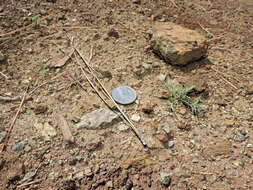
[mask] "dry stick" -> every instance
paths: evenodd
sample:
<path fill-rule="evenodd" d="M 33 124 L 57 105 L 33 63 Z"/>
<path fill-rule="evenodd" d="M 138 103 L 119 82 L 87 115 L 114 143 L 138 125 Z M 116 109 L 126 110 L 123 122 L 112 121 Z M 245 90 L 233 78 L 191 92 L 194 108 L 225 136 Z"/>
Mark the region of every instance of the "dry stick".
<path fill-rule="evenodd" d="M 36 87 L 28 93 L 30 94 L 28 95 L 31 95 L 39 88 L 51 82 L 55 79 L 61 76 L 61 75 L 57 76 L 56 76 L 51 79 L 52 80 L 47 81 Z"/>
<path fill-rule="evenodd" d="M 5 79 L 9 79 L 9 77 L 2 72 L 0 72 L 0 73 Z"/>
<path fill-rule="evenodd" d="M 0 34 L 0 38 L 2 38 L 2 37 L 14 34 L 18 32 L 21 32 L 23 30 L 33 26 L 37 24 L 38 24 L 38 22 L 42 21 L 49 17 L 51 15 L 49 15 L 44 17 L 40 19 L 39 19 L 35 22 L 31 24 L 15 30 L 4 34 Z"/>
<path fill-rule="evenodd" d="M 111 107 L 103 97 L 99 91 L 92 82 L 86 74 L 83 68 L 78 60 L 77 55 L 76 57 L 76 53 L 75 52 L 75 57 L 77 62 L 83 73 L 85 77 L 88 81 L 89 83 L 96 92 L 98 95 L 102 100 L 108 107 Z M 76 79 L 72 78 L 72 79 L 76 81 L 82 89 L 86 91 L 82 84 L 78 81 Z"/>
<path fill-rule="evenodd" d="M 226 82 L 232 87 L 236 90 L 238 90 L 238 87 L 237 87 L 229 81 L 222 75 L 225 75 L 221 72 L 211 67 L 211 69 L 217 73 L 219 73 L 221 77 L 221 79 L 222 79 Z"/>
<path fill-rule="evenodd" d="M 18 188 L 26 186 L 37 183 L 43 181 L 42 179 L 40 179 L 30 182 L 22 184 L 16 187 Z"/>
<path fill-rule="evenodd" d="M 142 139 L 138 133 L 138 132 L 134 125 L 126 115 L 121 109 L 119 106 L 114 100 L 110 94 L 106 89 L 104 86 L 96 76 L 93 72 L 93 68 L 90 66 L 86 60 L 82 55 L 79 50 L 75 47 L 73 47 L 75 50 L 79 55 L 84 62 L 85 64 L 89 69 L 92 75 L 97 81 L 100 85 L 104 91 L 110 99 L 115 105 L 124 118 L 130 125 L 137 138 L 138 138 L 145 148 L 147 146 L 146 141 L 145 143 L 143 139 Z"/>
<path fill-rule="evenodd" d="M 174 0 L 170 0 L 175 7 L 178 8 L 179 8 L 177 4 L 176 4 Z"/>
<path fill-rule="evenodd" d="M 20 96 L 12 97 L 6 97 L 0 96 L 0 101 L 16 101 L 21 99 L 21 97 Z"/>
<path fill-rule="evenodd" d="M 4 151 L 7 145 L 9 140 L 15 124 L 17 119 L 19 115 L 24 102 L 26 96 L 28 91 L 29 85 L 26 89 L 21 102 L 17 112 L 16 113 L 16 114 L 12 122 L 10 127 L 9 128 L 7 136 L 4 144 L 1 151 L 0 152 L 1 153 Z"/>
<path fill-rule="evenodd" d="M 199 21 L 198 23 L 202 30 L 203 30 L 207 33 L 213 37 L 214 37 L 214 34 L 213 34 L 201 25 Z"/>
<path fill-rule="evenodd" d="M 212 67 L 211 68 L 211 69 L 224 76 L 225 77 L 230 78 L 230 77 L 237 81 L 237 82 L 241 82 L 239 80 L 234 77 L 228 75 Z"/>
<path fill-rule="evenodd" d="M 93 47 L 91 47 L 90 55 L 89 60 L 89 64 L 90 64 L 93 57 Z"/>

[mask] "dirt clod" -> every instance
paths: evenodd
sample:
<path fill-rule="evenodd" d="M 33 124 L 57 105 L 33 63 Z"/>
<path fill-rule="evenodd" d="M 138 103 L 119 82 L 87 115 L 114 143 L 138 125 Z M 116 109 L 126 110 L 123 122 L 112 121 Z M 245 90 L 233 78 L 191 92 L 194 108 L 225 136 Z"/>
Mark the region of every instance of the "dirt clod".
<path fill-rule="evenodd" d="M 153 36 L 151 40 L 151 44 L 153 51 L 159 55 L 163 59 L 168 63 L 175 65 L 186 65 L 187 63 L 195 61 L 201 58 L 206 56 L 207 52 L 208 44 L 207 46 L 207 41 L 204 36 L 203 36 L 196 31 L 190 30 L 175 24 L 171 23 L 167 23 L 163 24 L 159 23 L 154 27 L 154 31 Z"/>

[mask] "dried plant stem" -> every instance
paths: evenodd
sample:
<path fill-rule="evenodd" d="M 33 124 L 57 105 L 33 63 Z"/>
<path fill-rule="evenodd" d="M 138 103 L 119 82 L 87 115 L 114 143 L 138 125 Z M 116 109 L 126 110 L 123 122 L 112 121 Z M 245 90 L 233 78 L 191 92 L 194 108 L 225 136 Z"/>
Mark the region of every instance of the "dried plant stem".
<path fill-rule="evenodd" d="M 9 77 L 2 72 L 0 72 L 0 73 L 5 79 L 9 79 Z"/>
<path fill-rule="evenodd" d="M 8 143 L 13 130 L 14 126 L 19 115 L 21 111 L 23 104 L 25 100 L 26 95 L 27 95 L 29 85 L 26 89 L 21 102 L 19 106 L 18 111 L 17 111 L 15 116 L 9 128 L 6 139 L 5 138 L 5 142 L 3 146 L 1 151 L 0 152 L 1 153 L 4 151 Z"/>
<path fill-rule="evenodd" d="M 222 80 L 223 80 L 233 88 L 236 90 L 240 89 L 237 87 L 225 78 L 224 73 L 221 72 L 211 67 L 212 70 L 219 74 L 221 75 L 219 75 Z"/>
<path fill-rule="evenodd" d="M 214 34 L 213 34 L 208 30 L 201 25 L 199 21 L 198 23 L 202 30 L 203 30 L 211 36 L 214 37 Z"/>
<path fill-rule="evenodd" d="M 35 25 L 44 20 L 47 18 L 49 18 L 50 15 L 49 15 L 47 16 L 46 16 L 37 20 L 37 21 L 31 24 L 18 29 L 12 31 L 7 33 L 1 34 L 0 33 L 0 38 L 14 34 L 18 32 L 20 32 Z"/>

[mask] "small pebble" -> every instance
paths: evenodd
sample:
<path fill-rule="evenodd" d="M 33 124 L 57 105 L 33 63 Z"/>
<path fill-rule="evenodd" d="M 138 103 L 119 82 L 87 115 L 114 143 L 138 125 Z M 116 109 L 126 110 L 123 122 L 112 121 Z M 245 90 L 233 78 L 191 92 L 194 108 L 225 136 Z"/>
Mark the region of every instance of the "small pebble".
<path fill-rule="evenodd" d="M 0 62 L 4 62 L 6 60 L 6 56 L 0 51 Z"/>
<path fill-rule="evenodd" d="M 158 80 L 161 80 L 159 81 L 164 82 L 166 80 L 167 76 L 168 75 L 161 74 L 157 76 Z"/>
<path fill-rule="evenodd" d="M 163 172 L 161 172 L 160 175 L 160 180 L 163 185 L 168 186 L 170 185 L 171 181 L 171 174 Z"/>
<path fill-rule="evenodd" d="M 23 84 L 27 84 L 31 81 L 27 80 L 29 79 L 25 79 L 20 82 Z"/>
<path fill-rule="evenodd" d="M 242 130 L 237 130 L 239 131 L 236 131 L 234 136 L 234 140 L 238 142 L 242 142 L 246 140 L 246 135 L 247 133 L 246 132 Z"/>
<path fill-rule="evenodd" d="M 138 114 L 133 114 L 131 118 L 131 120 L 135 122 L 139 122 L 141 118 Z"/>
<path fill-rule="evenodd" d="M 0 143 L 2 143 L 5 138 L 5 137 L 7 134 L 8 133 L 4 131 L 0 133 Z"/>
<path fill-rule="evenodd" d="M 12 92 L 8 92 L 4 93 L 4 95 L 8 96 L 12 96 Z"/>
<path fill-rule="evenodd" d="M 168 148 L 173 148 L 175 144 L 174 141 L 168 141 Z"/>
<path fill-rule="evenodd" d="M 30 152 L 32 149 L 33 148 L 29 145 L 26 145 L 24 149 L 25 152 Z"/>
<path fill-rule="evenodd" d="M 129 128 L 130 127 L 124 124 L 122 124 L 117 127 L 119 131 L 127 131 Z"/>
<path fill-rule="evenodd" d="M 20 141 L 22 142 L 19 142 L 15 145 L 13 146 L 12 150 L 16 152 L 20 152 L 24 151 L 26 143 L 24 141 Z"/>

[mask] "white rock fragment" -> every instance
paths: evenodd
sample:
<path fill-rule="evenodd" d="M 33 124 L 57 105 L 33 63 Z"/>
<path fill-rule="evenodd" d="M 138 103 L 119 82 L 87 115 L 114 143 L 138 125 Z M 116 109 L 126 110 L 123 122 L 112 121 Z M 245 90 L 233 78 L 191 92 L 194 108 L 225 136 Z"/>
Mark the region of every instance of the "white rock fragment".
<path fill-rule="evenodd" d="M 122 124 L 117 127 L 119 131 L 127 131 L 129 128 L 130 127 L 125 124 Z"/>
<path fill-rule="evenodd" d="M 141 118 L 138 114 L 133 114 L 131 118 L 131 120 L 135 122 L 139 122 Z"/>
<path fill-rule="evenodd" d="M 103 129 L 109 127 L 115 122 L 119 120 L 120 116 L 109 109 L 102 108 L 97 110 L 96 110 L 89 113 L 85 115 L 81 118 L 81 121 L 75 126 L 79 129 L 83 129 L 96 130 Z"/>
<path fill-rule="evenodd" d="M 163 74 L 159 74 L 157 77 L 159 81 L 160 80 L 162 82 L 164 82 L 166 80 L 167 76 L 168 75 Z"/>

